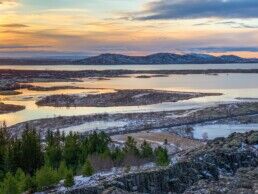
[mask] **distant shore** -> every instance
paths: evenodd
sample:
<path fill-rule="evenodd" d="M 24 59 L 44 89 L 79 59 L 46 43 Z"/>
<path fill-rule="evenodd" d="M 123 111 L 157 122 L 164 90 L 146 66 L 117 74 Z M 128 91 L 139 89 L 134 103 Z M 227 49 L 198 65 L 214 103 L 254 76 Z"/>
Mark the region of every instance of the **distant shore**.
<path fill-rule="evenodd" d="M 1 76 L 0 85 L 0 90 L 14 90 L 19 89 L 26 86 L 19 84 L 22 83 L 45 82 L 80 82 L 82 78 L 92 78 L 103 79 L 120 77 L 129 76 L 135 74 L 142 74 L 140 78 L 145 75 L 145 79 L 146 78 L 150 78 L 152 73 L 153 76 L 158 75 L 160 76 L 177 75 L 202 74 L 215 75 L 223 73 L 253 73 L 258 74 L 258 69 L 216 69 L 194 70 L 91 70 L 73 71 L 69 71 L 35 70 L 16 70 L 0 69 L 0 78 Z M 146 77 L 147 73 L 148 77 Z"/>

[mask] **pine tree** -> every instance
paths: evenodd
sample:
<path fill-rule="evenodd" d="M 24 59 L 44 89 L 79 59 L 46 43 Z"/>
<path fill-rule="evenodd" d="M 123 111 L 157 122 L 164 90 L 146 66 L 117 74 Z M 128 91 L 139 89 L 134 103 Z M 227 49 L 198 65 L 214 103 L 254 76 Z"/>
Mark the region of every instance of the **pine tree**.
<path fill-rule="evenodd" d="M 43 190 L 45 188 L 58 183 L 60 179 L 59 178 L 56 170 L 52 169 L 53 168 L 46 166 L 44 166 L 38 170 L 37 171 L 35 177 L 36 175 L 36 179 L 37 187 L 39 190 Z"/>
<path fill-rule="evenodd" d="M 82 164 L 84 164 L 87 157 L 88 157 L 89 153 L 89 142 L 88 137 L 84 137 L 82 141 L 81 147 L 80 162 Z"/>
<path fill-rule="evenodd" d="M 19 168 L 18 169 L 15 174 L 15 179 L 17 183 L 18 189 L 20 193 L 24 192 L 27 188 L 26 181 L 26 176 L 24 172 Z"/>
<path fill-rule="evenodd" d="M 45 162 L 52 167 L 56 169 L 58 168 L 62 159 L 62 150 L 61 141 L 60 132 L 58 131 L 54 133 L 55 132 L 49 131 L 48 130 L 46 138 L 47 146 L 46 144 L 45 158 Z"/>
<path fill-rule="evenodd" d="M 146 158 L 152 158 L 153 156 L 153 151 L 150 145 L 150 144 L 145 141 L 141 144 L 141 157 Z"/>
<path fill-rule="evenodd" d="M 66 176 L 64 183 L 64 186 L 67 187 L 72 187 L 74 184 L 74 179 L 72 171 L 69 171 Z"/>
<path fill-rule="evenodd" d="M 2 125 L 0 122 L 0 179 L 3 178 L 5 169 L 5 162 L 6 152 L 10 138 L 10 134 L 8 132 L 5 122 Z"/>
<path fill-rule="evenodd" d="M 4 179 L 2 184 L 0 186 L 0 193 L 3 194 L 18 194 L 20 193 L 19 190 L 17 183 L 14 176 L 9 172 L 10 173 L 7 173 Z"/>
<path fill-rule="evenodd" d="M 124 149 L 125 153 L 130 153 L 135 155 L 139 155 L 139 150 L 138 150 L 136 141 L 130 136 L 128 136 L 127 141 L 125 143 Z"/>
<path fill-rule="evenodd" d="M 83 166 L 82 172 L 83 176 L 91 176 L 94 172 L 94 170 L 89 160 L 86 160 L 85 164 Z"/>
<path fill-rule="evenodd" d="M 168 157 L 167 149 L 163 148 L 159 146 L 159 147 L 155 149 L 155 151 L 156 163 L 160 166 L 167 166 L 169 163 L 169 155 Z"/>
<path fill-rule="evenodd" d="M 60 164 L 60 165 L 58 169 L 58 175 L 60 179 L 65 179 L 65 178 L 69 171 L 64 161 L 63 160 Z"/>
<path fill-rule="evenodd" d="M 70 133 L 65 139 L 64 153 L 63 153 L 66 164 L 69 168 L 77 169 L 76 168 L 79 162 L 80 156 L 80 150 L 81 152 L 80 146 L 81 148 L 80 143 L 79 136 L 76 134 Z"/>
<path fill-rule="evenodd" d="M 24 171 L 32 175 L 43 163 L 43 154 L 39 136 L 34 129 L 27 128 L 24 132 L 22 136 L 21 149 L 21 166 Z"/>

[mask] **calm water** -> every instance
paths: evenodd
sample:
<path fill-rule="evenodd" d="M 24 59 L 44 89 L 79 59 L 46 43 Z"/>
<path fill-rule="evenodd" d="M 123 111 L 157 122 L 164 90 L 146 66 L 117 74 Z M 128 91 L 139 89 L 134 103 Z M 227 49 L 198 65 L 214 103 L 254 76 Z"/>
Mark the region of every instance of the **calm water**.
<path fill-rule="evenodd" d="M 172 75 L 168 77 L 156 77 L 145 79 L 136 78 L 137 75 L 131 75 L 131 77 L 119 78 L 115 78 L 108 80 L 101 80 L 83 79 L 83 82 L 57 83 L 33 83 L 34 85 L 45 86 L 62 86 L 66 85 L 81 86 L 87 88 L 104 88 L 102 89 L 82 89 L 70 90 L 48 91 L 41 92 L 35 91 L 29 91 L 25 89 L 20 90 L 23 94 L 15 96 L 0 96 L 0 101 L 7 103 L 27 106 L 26 109 L 22 111 L 14 113 L 0 115 L 0 121 L 5 120 L 9 126 L 10 125 L 29 120 L 62 116 L 85 115 L 100 113 L 117 113 L 140 112 L 175 110 L 197 108 L 208 106 L 220 103 L 237 102 L 236 98 L 258 98 L 258 78 L 257 74 L 220 74 L 216 75 Z M 65 108 L 43 107 L 39 107 L 34 103 L 43 96 L 54 94 L 78 94 L 83 95 L 107 92 L 114 92 L 114 89 L 155 89 L 177 91 L 202 92 L 219 92 L 224 94 L 221 96 L 214 96 L 197 98 L 173 103 L 166 103 L 143 106 L 119 107 L 93 107 Z M 21 69 L 29 68 L 38 69 L 46 69 L 71 70 L 90 69 L 90 66 L 33 66 L 7 66 L 12 68 Z M 222 68 L 222 65 L 164 65 L 158 67 L 161 69 L 166 67 L 172 69 L 187 68 L 192 69 L 193 67 L 200 68 L 207 68 L 216 67 Z M 208 135 L 211 138 L 215 137 L 213 133 L 217 133 L 218 136 L 225 136 L 233 130 L 220 131 L 212 128 L 212 133 Z M 123 68 L 132 67 L 136 69 L 152 69 L 159 68 L 156 66 L 144 66 L 123 66 Z M 196 136 L 197 138 L 205 131 L 209 132 L 209 126 L 197 129 L 201 132 L 196 132 Z M 258 64 L 235 64 L 240 67 L 258 68 Z M 101 69 L 105 66 L 98 66 L 94 69 Z M 108 66 L 108 68 L 118 68 L 118 66 Z M 226 65 L 224 67 L 225 69 L 234 64 Z M 235 130 L 239 131 L 239 127 Z"/>
<path fill-rule="evenodd" d="M 255 64 L 182 64 L 160 65 L 55 65 L 57 66 L 49 65 L 0 65 L 0 69 L 16 69 L 37 70 L 71 70 L 75 71 L 84 70 L 90 70 L 94 69 L 96 70 L 117 69 L 138 70 L 167 70 L 198 69 L 254 69 L 258 68 L 258 63 L 253 63 Z"/>
<path fill-rule="evenodd" d="M 247 132 L 253 130 L 258 130 L 258 124 L 240 124 L 236 125 L 217 124 L 213 125 L 198 125 L 194 126 L 194 138 L 199 139 L 203 139 L 205 133 L 208 136 L 205 136 L 209 139 L 214 139 L 218 137 L 226 137 L 235 132 L 244 133 L 242 132 Z"/>

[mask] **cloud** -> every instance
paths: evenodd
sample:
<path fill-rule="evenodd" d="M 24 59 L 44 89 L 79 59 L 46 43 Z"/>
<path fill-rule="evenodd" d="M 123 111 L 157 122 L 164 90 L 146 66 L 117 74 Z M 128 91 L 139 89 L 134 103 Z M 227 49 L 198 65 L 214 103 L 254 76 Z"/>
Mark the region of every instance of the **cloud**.
<path fill-rule="evenodd" d="M 190 49 L 190 51 L 195 52 L 205 52 L 214 53 L 231 52 L 258 52 L 258 47 L 203 47 L 199 48 L 194 48 Z"/>
<path fill-rule="evenodd" d="M 27 49 L 42 48 L 48 48 L 51 46 L 39 45 L 0 45 L 0 50 L 11 49 Z"/>
<path fill-rule="evenodd" d="M 0 0 L 0 5 L 6 3 L 10 3 L 17 2 L 17 0 Z"/>
<path fill-rule="evenodd" d="M 135 19 L 142 20 L 147 20 L 170 19 L 186 19 L 209 18 L 258 18 L 258 0 L 172 0 L 174 1 L 168 0 L 161 0 L 159 1 L 155 1 L 150 3 L 146 5 L 147 9 L 140 13 L 136 13 L 136 16 L 132 17 Z"/>
<path fill-rule="evenodd" d="M 21 28 L 30 27 L 28 25 L 16 23 L 12 23 L 10 24 L 6 24 L 0 25 L 0 27 L 13 28 Z"/>
<path fill-rule="evenodd" d="M 194 24 L 192 25 L 195 26 L 203 26 L 218 25 L 226 25 L 232 28 L 245 28 L 254 29 L 258 28 L 258 25 L 253 25 L 242 22 L 234 21 L 216 21 L 218 22 L 214 21 L 205 21 L 207 22 L 202 22 Z"/>

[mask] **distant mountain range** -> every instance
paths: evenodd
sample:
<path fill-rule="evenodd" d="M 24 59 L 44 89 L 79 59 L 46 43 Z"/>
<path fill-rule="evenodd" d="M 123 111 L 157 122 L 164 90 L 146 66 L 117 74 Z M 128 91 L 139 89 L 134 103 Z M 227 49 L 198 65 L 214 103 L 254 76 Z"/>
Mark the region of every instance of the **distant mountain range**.
<path fill-rule="evenodd" d="M 258 59 L 244 58 L 232 55 L 215 56 L 204 54 L 188 54 L 182 55 L 170 53 L 156 53 L 158 54 L 154 54 L 145 56 L 131 56 L 116 54 L 102 54 L 98 56 L 90 57 L 80 60 L 75 61 L 75 63 L 79 64 L 94 65 L 109 65 L 130 64 L 205 64 L 214 63 L 218 64 L 227 63 L 258 63 Z"/>
<path fill-rule="evenodd" d="M 258 63 L 258 58 L 242 58 L 237 56 L 231 55 L 215 56 L 204 54 L 187 54 L 183 55 L 170 53 L 157 53 L 152 55 L 142 56 L 130 56 L 118 54 L 103 54 L 96 56 L 84 58 L 82 56 L 80 59 L 70 58 L 26 58 L 20 58 L 15 59 L 15 58 L 6 59 L 0 58 L 0 65 L 54 65 L 69 64 L 92 65 L 112 65 L 135 64 L 212 64 L 235 63 Z"/>

